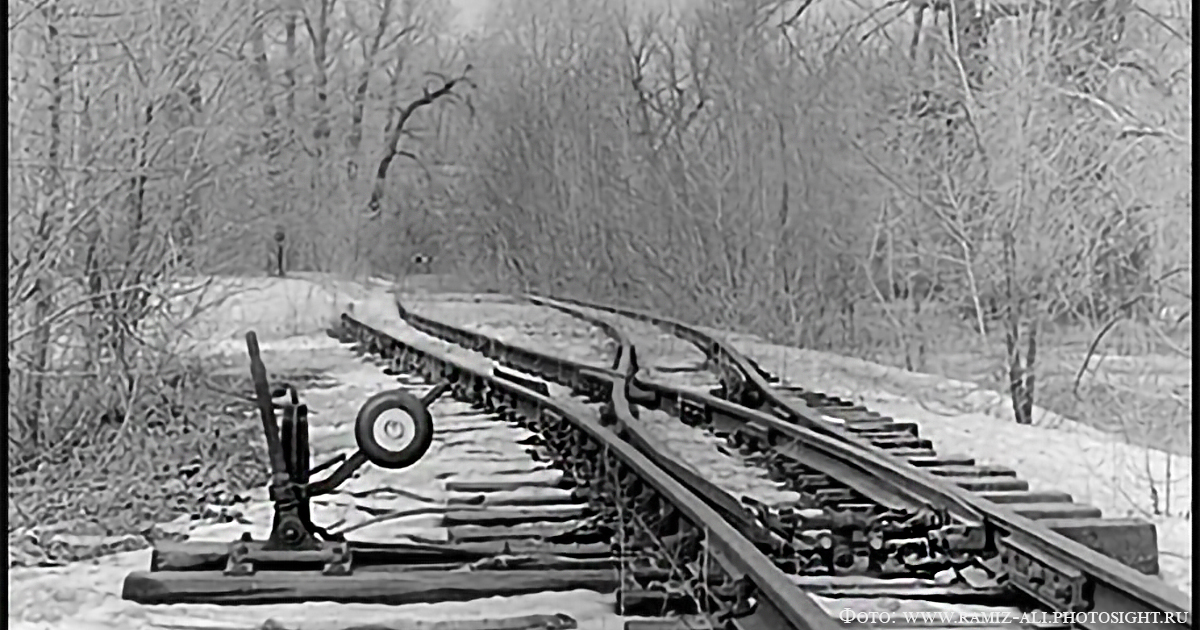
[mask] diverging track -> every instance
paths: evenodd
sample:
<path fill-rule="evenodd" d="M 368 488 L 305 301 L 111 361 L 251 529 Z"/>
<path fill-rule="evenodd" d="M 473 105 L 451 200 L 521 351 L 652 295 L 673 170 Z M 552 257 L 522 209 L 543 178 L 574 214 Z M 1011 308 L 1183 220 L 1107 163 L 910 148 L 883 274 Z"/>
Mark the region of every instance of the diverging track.
<path fill-rule="evenodd" d="M 187 587 L 163 599 L 241 603 L 326 599 L 388 603 L 464 599 L 545 590 L 615 591 L 621 614 L 672 618 L 655 628 L 831 629 L 848 625 L 987 626 L 1022 620 L 1040 627 L 1119 625 L 1189 626 L 1190 603 L 1180 594 L 1010 511 L 965 491 L 954 479 L 974 474 L 969 461 L 948 461 L 883 418 L 831 420 L 792 397 L 798 390 L 773 390 L 769 376 L 719 340 L 682 324 L 618 309 L 529 297 L 529 301 L 593 324 L 617 344 L 596 344 L 607 361 L 590 365 L 506 342 L 397 307 L 406 323 L 430 338 L 399 338 L 379 324 L 345 315 L 332 334 L 395 375 L 432 384 L 431 398 L 442 392 L 481 411 L 479 422 L 520 427 L 526 452 L 553 476 L 534 484 L 493 479 L 446 483 L 458 496 L 443 517 L 450 541 L 418 540 L 383 550 L 351 540 L 344 560 L 352 575 L 327 573 L 320 588 L 305 589 L 307 577 L 294 574 L 295 587 L 255 586 L 253 578 L 217 579 L 197 591 L 196 573 L 179 579 Z M 672 365 L 660 360 L 652 329 L 631 325 L 631 316 L 696 345 L 695 365 Z M 220 545 L 210 555 L 155 553 L 156 570 L 196 570 L 230 561 Z M 1120 612 L 1119 616 L 1065 618 L 1044 613 Z M 160 574 L 152 583 L 171 585 L 171 575 Z M 147 591 L 134 600 L 152 602 L 157 594 Z"/>
<path fill-rule="evenodd" d="M 1172 620 L 1181 626 L 1190 626 L 1190 601 L 1183 594 L 1127 566 L 1132 565 L 1148 573 L 1158 570 L 1153 525 L 1124 519 L 1101 519 L 1096 508 L 1072 503 L 1069 495 L 1057 492 L 1028 492 L 1028 485 L 1007 469 L 977 466 L 970 457 L 937 455 L 928 440 L 919 439 L 916 424 L 894 422 L 859 406 L 795 386 L 785 386 L 722 339 L 687 324 L 640 311 L 575 300 L 530 297 L 533 301 L 557 308 L 571 307 L 589 316 L 604 315 L 610 325 L 651 324 L 692 343 L 706 355 L 705 366 L 719 376 L 720 386 L 708 393 L 665 383 L 661 377 L 636 373 L 630 381 L 643 395 L 636 400 L 646 406 L 669 408 L 682 417 L 710 427 L 742 444 L 749 438 L 769 445 L 776 456 L 833 478 L 881 505 L 905 507 L 888 502 L 900 499 L 907 507 L 924 506 L 937 514 L 943 527 L 931 537 L 945 542 L 960 556 L 974 556 L 972 563 L 999 577 L 1006 587 L 1038 602 L 1043 609 L 1056 612 L 1091 612 L 1076 625 L 1093 627 L 1115 622 L 1122 626 L 1159 625 Z"/>
<path fill-rule="evenodd" d="M 801 595 L 789 577 L 722 512 L 738 511 L 738 505 L 684 468 L 636 447 L 647 443 L 626 396 L 624 375 L 634 373 L 634 349 L 624 344 L 618 349 L 612 369 L 600 369 L 513 346 L 409 313 L 401 307 L 402 317 L 417 330 L 479 353 L 518 372 L 488 373 L 436 350 L 400 340 L 344 314 L 339 337 L 391 362 L 392 371 L 420 373 L 432 382 L 448 382 L 456 398 L 472 401 L 502 419 L 517 423 L 535 433 L 546 456 L 574 482 L 579 495 L 588 500 L 615 530 L 609 539 L 625 573 L 618 592 L 619 605 L 628 616 L 671 610 L 697 614 L 715 623 L 736 628 L 770 630 L 844 627 L 810 599 Z M 568 389 L 575 398 L 551 397 L 546 383 L 520 375 L 532 374 Z M 690 488 L 678 479 L 694 477 Z M 580 587 L 565 583 L 563 589 Z"/>

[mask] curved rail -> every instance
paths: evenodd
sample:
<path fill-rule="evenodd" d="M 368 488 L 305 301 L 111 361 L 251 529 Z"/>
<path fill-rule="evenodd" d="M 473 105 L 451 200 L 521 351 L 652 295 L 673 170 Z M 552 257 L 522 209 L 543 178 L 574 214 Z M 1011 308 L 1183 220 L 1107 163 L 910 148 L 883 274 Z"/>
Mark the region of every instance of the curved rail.
<path fill-rule="evenodd" d="M 802 402 L 782 399 L 767 383 L 760 368 L 725 341 L 686 323 L 637 310 L 567 298 L 537 298 L 545 303 L 570 304 L 621 315 L 662 326 L 737 367 L 760 399 L 776 416 L 704 395 L 650 382 L 638 383 L 641 387 L 699 405 L 708 410 L 746 419 L 797 440 L 797 447 L 856 468 L 892 490 L 910 490 L 910 496 L 965 521 L 979 522 L 1007 565 L 1028 574 L 1026 567 L 1037 564 L 1047 569 L 1031 583 L 1013 579 L 1014 586 L 1059 612 L 1087 612 L 1100 614 L 1074 617 L 1080 627 L 1164 627 L 1191 628 L 1191 601 L 1183 593 L 990 501 L 979 500 L 958 488 L 873 447 L 858 442 Z M 853 486 L 851 479 L 838 479 Z"/>
<path fill-rule="evenodd" d="M 342 314 L 342 323 L 399 346 L 438 366 L 438 375 L 456 383 L 467 381 L 508 396 L 512 404 L 525 408 L 528 413 L 552 413 L 583 431 L 626 464 L 640 478 L 666 498 L 690 521 L 706 531 L 710 554 L 734 580 L 753 583 L 757 606 L 749 615 L 728 620 L 742 630 L 843 630 L 847 625 L 833 619 L 817 604 L 795 586 L 781 570 L 707 502 L 657 464 L 663 457 L 651 458 L 600 422 L 588 419 L 567 403 L 549 398 L 522 386 L 466 366 L 437 351 L 412 342 L 397 340 L 348 315 Z M 608 393 L 611 414 L 622 431 L 637 435 L 642 439 L 634 413 L 620 385 L 628 379 L 618 375 L 632 370 L 635 363 L 632 347 L 624 337 L 616 361 L 617 369 L 610 372 L 510 345 L 478 333 L 462 330 L 410 312 L 397 302 L 402 317 L 415 329 L 475 350 L 509 367 L 551 376 L 553 380 L 587 394 Z"/>

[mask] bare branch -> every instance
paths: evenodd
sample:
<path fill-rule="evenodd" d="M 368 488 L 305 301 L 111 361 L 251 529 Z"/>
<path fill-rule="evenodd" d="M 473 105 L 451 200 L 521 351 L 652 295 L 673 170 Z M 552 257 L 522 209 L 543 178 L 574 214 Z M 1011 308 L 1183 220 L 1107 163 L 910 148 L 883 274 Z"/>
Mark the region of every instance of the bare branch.
<path fill-rule="evenodd" d="M 475 87 L 468 75 L 472 68 L 469 63 L 460 75 L 447 79 L 443 77 L 441 86 L 431 91 L 427 86 L 423 88 L 423 95 L 411 101 L 401 108 L 386 133 L 386 149 L 377 166 L 371 194 L 367 207 L 367 218 L 376 220 L 381 214 L 381 205 L 388 170 L 393 160 L 402 153 L 399 144 L 410 120 L 419 110 L 453 94 L 456 86 L 463 85 Z M 440 76 L 430 71 L 429 75 Z"/>

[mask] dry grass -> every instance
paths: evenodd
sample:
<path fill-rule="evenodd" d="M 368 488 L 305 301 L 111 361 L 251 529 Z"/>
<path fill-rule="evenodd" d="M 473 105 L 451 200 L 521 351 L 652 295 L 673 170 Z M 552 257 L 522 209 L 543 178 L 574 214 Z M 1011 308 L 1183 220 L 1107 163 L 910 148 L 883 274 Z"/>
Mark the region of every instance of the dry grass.
<path fill-rule="evenodd" d="M 136 405 L 142 412 L 118 422 L 82 422 L 79 435 L 63 438 L 75 447 L 42 463 L 36 470 L 9 476 L 9 559 L 20 564 L 71 561 L 113 549 L 104 547 L 113 537 L 146 535 L 152 526 L 185 514 L 199 514 L 213 505 L 228 505 L 241 501 L 241 495 L 267 481 L 261 430 L 250 402 L 252 392 L 245 357 L 244 333 L 254 329 L 267 349 L 273 341 L 321 332 L 343 312 L 372 294 L 366 285 L 316 276 L 309 279 L 217 279 L 204 294 L 194 294 L 164 311 L 149 327 L 170 342 L 168 349 L 178 357 L 180 380 L 170 389 L 145 390 L 145 395 L 160 397 Z M 319 376 L 312 368 L 302 371 L 272 372 L 272 377 L 300 385 Z M 86 544 L 61 544 L 65 541 L 85 540 Z"/>
<path fill-rule="evenodd" d="M 264 452 L 250 399 L 249 376 L 205 376 L 181 391 L 179 396 L 160 405 L 174 407 L 172 416 L 157 422 L 134 425 L 135 419 L 118 425 L 102 424 L 90 433 L 68 458 L 48 461 L 35 471 L 10 476 L 8 487 L 8 521 L 11 562 L 56 564 L 85 558 L 103 551 L 104 538 L 155 535 L 150 528 L 184 514 L 200 514 L 209 506 L 233 505 L 243 500 L 241 493 L 266 481 Z M 14 559 L 13 545 L 20 550 Z"/>

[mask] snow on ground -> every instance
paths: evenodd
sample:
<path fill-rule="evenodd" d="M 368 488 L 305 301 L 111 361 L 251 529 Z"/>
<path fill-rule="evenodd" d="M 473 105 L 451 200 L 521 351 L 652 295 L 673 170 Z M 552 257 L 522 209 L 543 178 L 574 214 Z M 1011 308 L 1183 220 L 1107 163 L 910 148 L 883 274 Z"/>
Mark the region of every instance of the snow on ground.
<path fill-rule="evenodd" d="M 61 567 L 12 569 L 9 576 L 9 627 L 27 629 L 138 630 L 144 628 L 254 629 L 270 618 L 288 628 L 329 627 L 334 618 L 358 625 L 402 619 L 421 629 L 420 622 L 460 619 L 493 619 L 566 613 L 587 630 L 619 630 L 622 620 L 612 613 L 612 595 L 581 591 L 477 600 L 472 602 L 391 606 L 320 603 L 232 607 L 197 605 L 143 606 L 119 599 L 123 579 L 129 572 L 148 569 L 151 552 L 143 550 Z M 517 441 L 529 434 L 505 424 L 487 421 L 464 404 L 443 397 L 433 408 L 437 432 L 428 455 L 412 467 L 391 472 L 368 465 L 331 496 L 313 500 L 313 520 L 320 525 L 338 528 L 366 525 L 349 534 L 351 540 L 394 541 L 410 536 L 444 540 L 445 532 L 436 513 L 381 521 L 363 509 L 393 511 L 444 506 L 449 495 L 444 483 L 452 478 L 485 478 L 490 471 L 506 470 L 506 480 L 538 480 L 561 475 L 555 471 L 537 470 Z M 332 347 L 323 335 L 264 342 L 263 349 L 268 368 L 281 369 L 308 366 L 307 351 L 318 347 L 328 363 L 324 376 L 338 384 L 301 393 L 309 407 L 314 458 L 319 460 L 355 450 L 351 425 L 358 408 L 372 393 L 399 385 L 374 366 L 364 364 L 345 348 Z M 250 524 L 189 522 L 186 517 L 167 527 L 187 531 L 191 540 L 229 541 L 249 530 L 260 540 L 269 532 L 271 511 L 264 489 L 254 490 L 248 505 L 238 507 Z M 349 495 L 384 488 L 399 488 L 419 498 L 384 492 L 364 500 Z M 517 475 L 512 469 L 530 469 Z"/>
<path fill-rule="evenodd" d="M 275 340 L 321 332 L 355 304 L 370 300 L 374 294 L 384 292 L 389 285 L 382 280 L 372 279 L 363 283 L 310 274 L 306 278 L 291 277 L 282 279 L 265 277 L 243 278 L 226 277 L 185 279 L 176 282 L 175 290 L 183 294 L 172 301 L 167 316 L 147 326 L 156 330 L 179 347 L 199 352 L 219 351 L 227 345 L 244 351 L 244 333 L 253 329 L 261 340 Z"/>
<path fill-rule="evenodd" d="M 556 310 L 536 307 L 520 302 L 495 302 L 494 296 L 484 297 L 451 296 L 449 300 L 441 295 L 427 296 L 407 296 L 403 297 L 406 308 L 414 312 L 470 330 L 484 333 L 506 343 L 528 347 L 535 345 L 544 352 L 597 367 L 610 367 L 616 350 L 616 343 L 593 325 Z"/>

